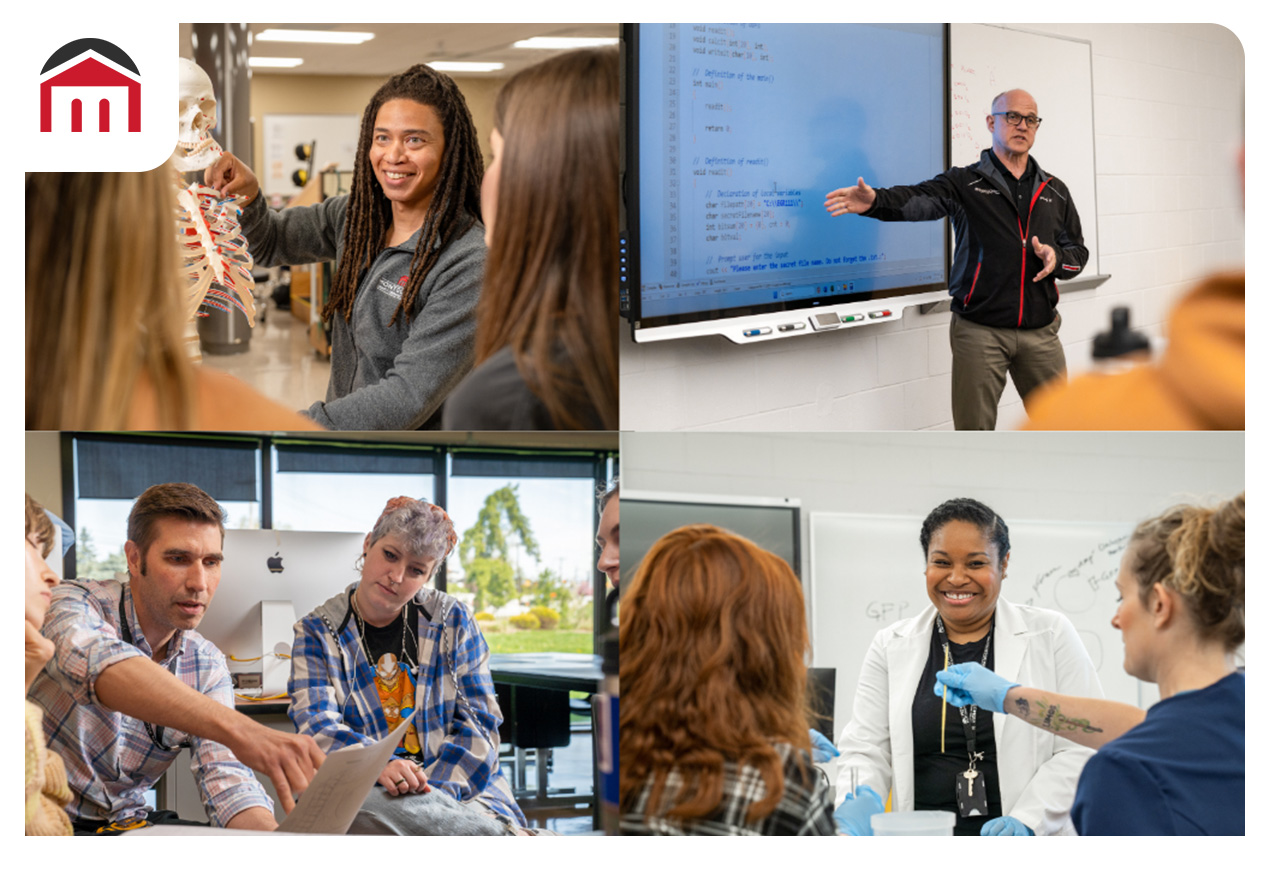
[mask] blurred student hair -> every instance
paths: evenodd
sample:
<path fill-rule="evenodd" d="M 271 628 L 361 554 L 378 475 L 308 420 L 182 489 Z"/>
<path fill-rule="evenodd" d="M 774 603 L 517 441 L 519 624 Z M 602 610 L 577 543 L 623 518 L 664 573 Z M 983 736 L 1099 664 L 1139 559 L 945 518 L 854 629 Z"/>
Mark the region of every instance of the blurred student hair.
<path fill-rule="evenodd" d="M 43 506 L 35 500 L 27 493 L 25 497 L 25 536 L 30 537 L 33 533 L 39 542 L 41 554 L 46 559 L 52 549 L 54 538 L 54 527 Z"/>
<path fill-rule="evenodd" d="M 688 819 L 708 814 L 721 801 L 725 760 L 757 768 L 768 790 L 748 808 L 747 820 L 761 819 L 773 810 L 784 793 L 783 763 L 771 743 L 776 740 L 810 753 L 805 660 L 809 646 L 801 584 L 785 561 L 742 537 L 711 525 L 691 525 L 667 533 L 649 549 L 625 594 L 620 630 L 621 734 L 620 789 L 622 807 L 627 809 L 649 778 L 653 781 L 648 808 L 659 810 L 669 771 L 677 770 L 683 785 L 666 814 Z"/>
<path fill-rule="evenodd" d="M 507 81 L 496 98 L 494 126 L 503 138 L 496 209 L 478 314 L 476 364 L 510 346 L 518 370 L 560 430 L 589 427 L 579 410 L 596 409 L 603 429 L 618 429 L 617 345 L 619 110 L 617 50 L 610 48 L 575 50 L 527 68 Z"/>
<path fill-rule="evenodd" d="M 167 164 L 143 173 L 55 172 L 26 173 L 26 430 L 114 430 L 126 427 L 137 382 L 145 380 L 153 391 L 160 428 L 187 428 L 193 417 L 195 374 L 185 346 L 185 310 L 179 283 L 172 168 Z"/>

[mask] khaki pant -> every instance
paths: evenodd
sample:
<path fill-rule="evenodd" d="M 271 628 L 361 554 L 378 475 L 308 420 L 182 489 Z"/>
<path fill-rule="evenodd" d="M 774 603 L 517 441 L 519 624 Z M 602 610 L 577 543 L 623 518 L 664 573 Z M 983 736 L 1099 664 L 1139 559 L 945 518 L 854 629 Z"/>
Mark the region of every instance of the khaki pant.
<path fill-rule="evenodd" d="M 1052 324 L 1036 329 L 998 328 L 977 324 L 953 312 L 950 328 L 950 344 L 952 352 L 952 406 L 954 427 L 959 430 L 995 430 L 998 406 L 1008 372 L 1026 408 L 1029 395 L 1038 387 L 1057 378 L 1066 379 L 1065 355 L 1058 334 L 1062 317 L 1056 311 Z"/>

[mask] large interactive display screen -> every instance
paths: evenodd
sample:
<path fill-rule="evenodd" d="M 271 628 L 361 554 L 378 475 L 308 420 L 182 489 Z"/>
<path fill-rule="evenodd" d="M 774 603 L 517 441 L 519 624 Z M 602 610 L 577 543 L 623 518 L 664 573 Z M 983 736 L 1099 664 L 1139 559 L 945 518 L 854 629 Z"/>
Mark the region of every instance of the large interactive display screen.
<path fill-rule="evenodd" d="M 638 340 L 641 329 L 706 322 L 740 315 L 810 309 L 849 301 L 874 301 L 947 287 L 947 222 L 882 222 L 857 216 L 830 217 L 824 208 L 825 194 L 863 178 L 872 186 L 910 185 L 933 177 L 947 168 L 947 37 L 945 25 L 743 24 L 639 24 L 623 28 L 626 56 L 626 168 L 629 312 Z"/>

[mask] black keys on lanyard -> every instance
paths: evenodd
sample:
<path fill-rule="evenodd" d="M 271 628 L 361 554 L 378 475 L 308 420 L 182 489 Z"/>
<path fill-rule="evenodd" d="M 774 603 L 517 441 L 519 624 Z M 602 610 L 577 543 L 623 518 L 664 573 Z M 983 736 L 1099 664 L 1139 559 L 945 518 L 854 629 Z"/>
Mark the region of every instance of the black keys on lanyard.
<path fill-rule="evenodd" d="M 988 812 L 985 777 L 975 765 L 984 758 L 984 752 L 975 750 L 975 731 L 978 707 L 972 704 L 967 712 L 965 705 L 959 708 L 969 759 L 968 769 L 957 776 L 955 786 L 959 817 L 986 816 Z M 951 647 L 941 617 L 936 614 L 936 625 L 944 651 L 946 663 L 952 664 Z M 986 668 L 992 641 L 993 622 L 985 643 L 981 664 Z"/>

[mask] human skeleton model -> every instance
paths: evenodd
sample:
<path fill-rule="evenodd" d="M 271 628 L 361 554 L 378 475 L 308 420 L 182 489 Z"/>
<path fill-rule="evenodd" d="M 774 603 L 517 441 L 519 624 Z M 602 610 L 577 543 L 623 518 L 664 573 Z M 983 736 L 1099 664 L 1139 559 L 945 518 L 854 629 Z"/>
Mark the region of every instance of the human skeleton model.
<path fill-rule="evenodd" d="M 171 161 L 177 169 L 178 237 L 181 246 L 183 273 L 190 282 L 186 316 L 191 320 L 211 308 L 227 312 L 236 307 L 245 314 L 249 323 L 254 325 L 255 303 L 253 295 L 252 260 L 241 232 L 239 196 L 222 199 L 216 190 L 198 183 L 183 187 L 181 173 L 205 169 L 221 157 L 223 151 L 209 133 L 216 123 L 216 102 L 211 82 L 205 72 L 190 60 L 180 58 L 180 133 Z"/>

